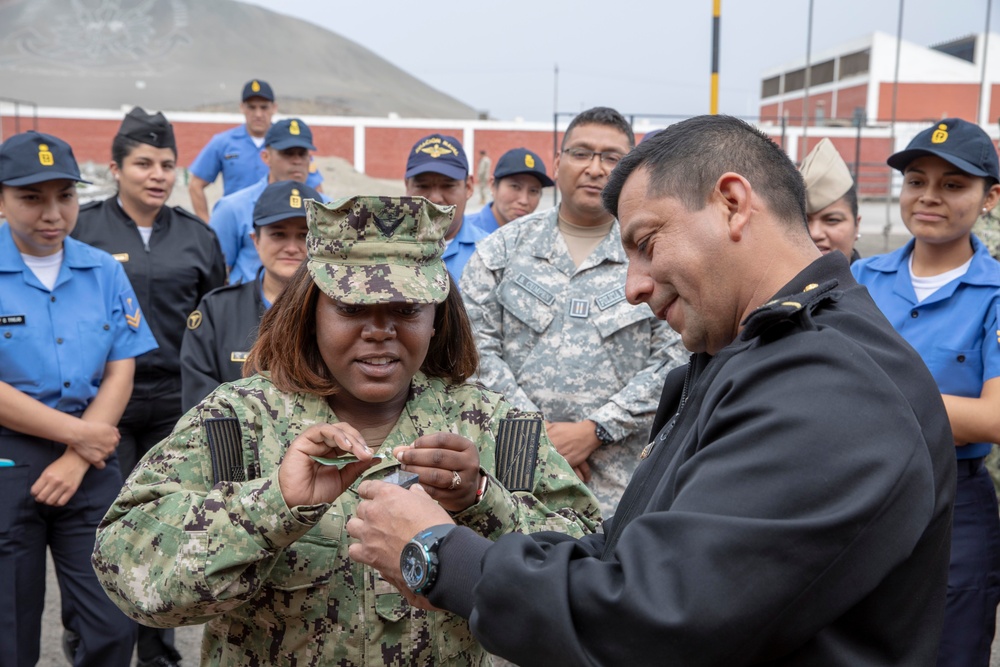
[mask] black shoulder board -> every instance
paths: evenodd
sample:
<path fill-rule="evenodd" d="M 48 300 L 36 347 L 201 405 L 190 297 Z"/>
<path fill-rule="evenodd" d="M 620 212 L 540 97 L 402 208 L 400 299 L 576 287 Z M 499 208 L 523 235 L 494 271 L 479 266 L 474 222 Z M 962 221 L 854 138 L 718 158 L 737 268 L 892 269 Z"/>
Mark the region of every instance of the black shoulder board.
<path fill-rule="evenodd" d="M 510 491 L 531 491 L 534 486 L 534 474 L 536 466 L 537 453 L 543 426 L 541 415 L 533 412 L 516 412 L 517 417 L 508 417 L 501 420 L 496 440 L 495 459 L 495 475 L 502 485 Z"/>
<path fill-rule="evenodd" d="M 222 482 L 243 482 L 249 479 L 253 479 L 253 470 L 249 476 L 243 460 L 242 449 L 242 436 L 238 419 L 231 417 L 227 418 L 210 418 L 203 421 L 211 456 L 213 476 L 213 486 Z"/>

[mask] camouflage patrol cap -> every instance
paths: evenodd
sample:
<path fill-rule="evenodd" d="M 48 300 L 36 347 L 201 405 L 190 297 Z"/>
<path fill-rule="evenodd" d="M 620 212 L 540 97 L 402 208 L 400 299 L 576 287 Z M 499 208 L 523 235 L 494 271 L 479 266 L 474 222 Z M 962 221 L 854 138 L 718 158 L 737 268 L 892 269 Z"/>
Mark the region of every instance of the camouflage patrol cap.
<path fill-rule="evenodd" d="M 442 256 L 445 246 L 444 236 L 453 219 L 454 206 L 440 207 L 421 197 L 354 196 L 326 204 L 309 200 L 306 204 L 308 226 L 307 249 L 307 267 L 316 284 L 330 297 L 349 304 L 366 305 L 399 301 L 414 303 L 443 303 L 449 291 L 449 278 Z"/>

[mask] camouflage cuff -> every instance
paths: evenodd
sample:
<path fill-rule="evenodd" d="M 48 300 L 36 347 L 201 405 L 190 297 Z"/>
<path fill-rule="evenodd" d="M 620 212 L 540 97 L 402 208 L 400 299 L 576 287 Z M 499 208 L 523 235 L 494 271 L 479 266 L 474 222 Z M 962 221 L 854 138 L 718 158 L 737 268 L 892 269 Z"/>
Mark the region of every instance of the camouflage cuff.
<path fill-rule="evenodd" d="M 245 484 L 244 489 L 254 483 L 259 483 L 258 487 L 244 496 L 242 504 L 251 524 L 258 527 L 257 533 L 266 543 L 261 546 L 270 549 L 283 548 L 293 543 L 314 527 L 330 506 L 325 504 L 297 506 L 293 508 L 288 507 L 281 492 L 277 477 L 277 469 L 273 476 Z"/>
<path fill-rule="evenodd" d="M 630 426 L 634 421 L 633 416 L 613 403 L 607 403 L 585 417 L 585 418 L 603 426 L 615 443 L 619 443 L 632 434 L 633 430 Z"/>
<path fill-rule="evenodd" d="M 516 522 L 509 493 L 494 476 L 484 471 L 489 480 L 484 493 L 480 500 L 464 510 L 453 515 L 453 519 L 460 525 L 466 526 L 482 536 L 495 540 L 501 535 L 513 531 Z M 508 524 L 504 519 L 508 517 L 512 520 Z"/>

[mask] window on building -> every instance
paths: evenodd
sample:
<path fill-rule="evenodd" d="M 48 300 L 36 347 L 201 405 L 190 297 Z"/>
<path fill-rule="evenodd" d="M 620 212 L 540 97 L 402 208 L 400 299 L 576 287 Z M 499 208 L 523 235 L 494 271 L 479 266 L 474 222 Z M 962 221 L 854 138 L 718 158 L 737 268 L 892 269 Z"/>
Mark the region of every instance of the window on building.
<path fill-rule="evenodd" d="M 761 97 L 766 98 L 778 95 L 781 92 L 780 87 L 780 75 L 765 80 L 762 82 Z"/>
<path fill-rule="evenodd" d="M 868 49 L 845 55 L 840 57 L 840 63 L 839 78 L 843 79 L 865 73 L 869 72 L 870 50 Z"/>
<path fill-rule="evenodd" d="M 784 92 L 791 92 L 804 89 L 805 83 L 805 68 L 792 71 L 785 74 L 784 85 Z"/>
<path fill-rule="evenodd" d="M 834 80 L 834 60 L 831 59 L 811 66 L 810 83 L 811 86 L 829 83 Z"/>

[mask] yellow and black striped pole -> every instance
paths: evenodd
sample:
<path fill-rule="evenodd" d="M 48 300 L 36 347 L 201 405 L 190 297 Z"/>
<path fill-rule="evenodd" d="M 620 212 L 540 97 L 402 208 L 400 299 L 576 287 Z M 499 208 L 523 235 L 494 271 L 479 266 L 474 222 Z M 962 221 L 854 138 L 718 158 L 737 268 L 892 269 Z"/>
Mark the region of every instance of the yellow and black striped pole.
<path fill-rule="evenodd" d="M 710 114 L 714 115 L 718 113 L 718 104 L 719 96 L 718 87 L 719 77 L 718 73 L 719 67 L 719 49 L 720 27 L 721 0 L 713 0 L 713 39 L 711 85 Z"/>

